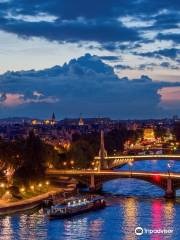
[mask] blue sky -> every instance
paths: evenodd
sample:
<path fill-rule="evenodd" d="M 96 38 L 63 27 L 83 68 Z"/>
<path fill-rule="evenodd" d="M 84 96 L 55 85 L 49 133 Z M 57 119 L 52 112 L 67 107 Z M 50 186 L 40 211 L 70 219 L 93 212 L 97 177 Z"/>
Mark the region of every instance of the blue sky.
<path fill-rule="evenodd" d="M 179 66 L 180 60 L 179 56 L 180 50 L 180 1 L 172 0 L 159 1 L 155 0 L 100 0 L 96 1 L 72 0 L 35 1 L 21 0 L 0 0 L 0 57 L 1 61 L 0 68 L 0 113 L 1 117 L 19 115 L 46 117 L 50 114 L 51 110 L 57 111 L 57 117 L 75 117 L 82 113 L 87 116 L 109 116 L 115 118 L 138 118 L 161 117 L 169 116 L 180 113 L 180 74 Z M 49 71 L 55 75 L 48 75 Z M 34 69 L 33 75 L 30 69 Z M 104 73 L 104 69 L 110 69 Z M 41 76 L 39 69 L 43 72 Z"/>

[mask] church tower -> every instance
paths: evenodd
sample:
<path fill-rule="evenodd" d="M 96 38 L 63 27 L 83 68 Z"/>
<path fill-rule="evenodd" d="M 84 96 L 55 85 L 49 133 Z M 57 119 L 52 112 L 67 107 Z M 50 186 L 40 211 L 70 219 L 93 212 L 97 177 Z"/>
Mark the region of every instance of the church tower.
<path fill-rule="evenodd" d="M 53 112 L 51 120 L 51 124 L 55 124 L 56 122 L 56 120 L 55 113 Z"/>

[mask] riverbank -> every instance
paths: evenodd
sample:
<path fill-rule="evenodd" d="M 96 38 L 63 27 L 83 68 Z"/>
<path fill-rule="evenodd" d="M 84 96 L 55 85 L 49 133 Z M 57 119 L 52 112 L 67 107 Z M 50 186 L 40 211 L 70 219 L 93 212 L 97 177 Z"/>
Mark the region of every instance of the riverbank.
<path fill-rule="evenodd" d="M 62 188 L 54 187 L 52 191 L 52 189 L 45 193 L 40 194 L 36 196 L 31 197 L 27 199 L 19 200 L 11 202 L 3 201 L 1 199 L 0 204 L 0 216 L 12 214 L 24 211 L 32 210 L 33 209 L 41 206 L 44 200 L 45 200 L 51 197 L 56 201 L 62 200 L 66 197 L 69 197 L 75 194 L 76 194 L 76 188 L 74 184 L 69 183 L 67 186 Z"/>

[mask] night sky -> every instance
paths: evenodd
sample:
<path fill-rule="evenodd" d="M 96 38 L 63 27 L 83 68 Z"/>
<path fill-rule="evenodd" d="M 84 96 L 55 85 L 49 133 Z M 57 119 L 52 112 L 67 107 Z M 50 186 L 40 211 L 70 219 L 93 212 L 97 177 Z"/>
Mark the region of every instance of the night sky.
<path fill-rule="evenodd" d="M 170 117 L 176 114 L 180 114 L 180 72 L 179 68 L 180 60 L 180 5 L 179 0 L 165 0 L 161 1 L 153 0 L 90 0 L 30 0 L 0 0 L 0 118 L 18 116 L 22 116 L 44 118 L 50 116 L 54 110 L 58 118 L 71 117 L 79 117 L 80 113 L 85 117 L 99 117 L 108 116 L 116 119 L 143 118 L 153 118 Z"/>

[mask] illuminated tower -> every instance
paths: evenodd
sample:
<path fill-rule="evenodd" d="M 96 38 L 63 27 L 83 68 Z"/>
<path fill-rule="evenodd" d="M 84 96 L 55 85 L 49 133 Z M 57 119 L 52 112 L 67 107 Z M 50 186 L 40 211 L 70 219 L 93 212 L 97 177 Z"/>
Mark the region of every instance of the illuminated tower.
<path fill-rule="evenodd" d="M 51 120 L 51 124 L 55 124 L 56 122 L 56 120 L 55 113 L 53 112 Z"/>
<path fill-rule="evenodd" d="M 52 117 L 52 121 L 56 122 L 54 121 L 56 121 L 55 114 L 53 111 Z"/>
<path fill-rule="evenodd" d="M 105 131 L 101 130 L 100 142 L 100 146 L 99 155 L 100 159 L 99 170 L 103 169 L 107 169 L 108 168 L 108 164 L 106 159 L 105 159 L 107 156 L 107 152 L 105 148 L 104 141 L 104 132 Z"/>
<path fill-rule="evenodd" d="M 84 126 L 84 121 L 82 117 L 80 116 L 79 122 L 78 125 L 80 126 Z"/>

